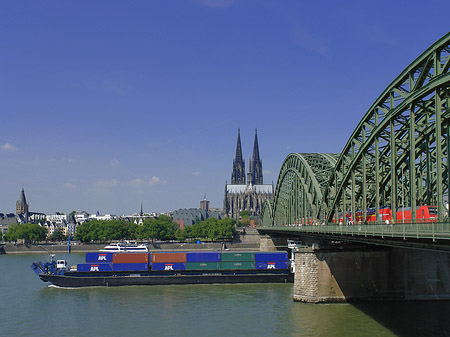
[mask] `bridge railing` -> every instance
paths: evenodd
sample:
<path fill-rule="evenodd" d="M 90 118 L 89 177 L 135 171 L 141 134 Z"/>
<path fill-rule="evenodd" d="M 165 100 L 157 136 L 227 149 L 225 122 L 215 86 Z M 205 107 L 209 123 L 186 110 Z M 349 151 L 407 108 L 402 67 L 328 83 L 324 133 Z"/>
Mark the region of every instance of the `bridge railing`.
<path fill-rule="evenodd" d="M 298 225 L 294 224 L 290 225 L 275 227 L 268 227 L 272 230 L 304 232 L 307 233 L 318 233 L 344 235 L 359 236 L 374 236 L 384 238 L 384 237 L 401 238 L 431 239 L 434 241 L 443 239 L 450 240 L 450 223 L 446 222 L 430 222 L 426 223 L 407 223 L 387 224 L 383 223 L 375 224 L 367 224 L 337 225 Z"/>

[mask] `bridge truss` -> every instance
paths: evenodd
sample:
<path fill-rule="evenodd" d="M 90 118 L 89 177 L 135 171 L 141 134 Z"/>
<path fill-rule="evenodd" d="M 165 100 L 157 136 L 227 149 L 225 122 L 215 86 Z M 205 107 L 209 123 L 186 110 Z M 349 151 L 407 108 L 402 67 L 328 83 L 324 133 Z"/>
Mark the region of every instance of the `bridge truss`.
<path fill-rule="evenodd" d="M 356 211 L 361 209 L 363 222 L 367 217 L 367 209 L 374 208 L 378 214 L 381 207 L 389 206 L 392 210 L 410 208 L 412 218 L 416 220 L 417 210 L 422 205 L 436 205 L 440 222 L 449 217 L 448 202 L 449 196 L 450 130 L 450 33 L 435 43 L 407 67 L 379 96 L 361 120 L 349 139 L 340 155 L 333 154 L 295 153 L 288 155 L 283 164 L 278 178 L 274 199 L 264 205 L 262 226 L 278 226 L 287 224 L 321 222 L 331 223 L 337 214 L 351 214 L 352 219 L 356 219 Z M 396 212 L 392 212 L 392 216 L 395 222 Z"/>

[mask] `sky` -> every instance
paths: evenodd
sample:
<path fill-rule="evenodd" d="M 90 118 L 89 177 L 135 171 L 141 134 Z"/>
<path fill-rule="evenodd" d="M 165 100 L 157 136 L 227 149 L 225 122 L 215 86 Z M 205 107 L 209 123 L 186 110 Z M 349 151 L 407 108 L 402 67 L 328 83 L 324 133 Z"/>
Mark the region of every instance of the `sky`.
<path fill-rule="evenodd" d="M 340 153 L 357 124 L 382 91 L 415 59 L 437 40 L 449 32 L 450 1 L 410 1 L 198 0 L 151 1 L 147 0 L 40 0 L 2 0 L 0 7 L 0 212 L 12 213 L 23 187 L 32 212 L 48 213 L 81 210 L 120 215 L 139 211 L 142 203 L 145 212 L 163 212 L 184 208 L 198 207 L 205 194 L 212 207 L 222 208 L 226 180 L 230 182 L 238 128 L 241 132 L 242 151 L 247 165 L 252 154 L 254 133 L 257 127 L 265 183 L 276 183 L 283 160 L 291 152 Z"/>

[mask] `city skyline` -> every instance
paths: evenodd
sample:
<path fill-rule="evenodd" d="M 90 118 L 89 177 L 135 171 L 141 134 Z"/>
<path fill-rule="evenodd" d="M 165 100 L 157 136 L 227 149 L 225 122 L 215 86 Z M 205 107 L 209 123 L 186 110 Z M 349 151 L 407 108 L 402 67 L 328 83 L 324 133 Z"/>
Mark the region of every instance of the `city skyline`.
<path fill-rule="evenodd" d="M 131 4 L 119 1 L 77 2 L 20 2 L 7 0 L 0 3 L 1 39 L 5 52 L 0 55 L 0 108 L 3 126 L 0 135 L 1 175 L 0 212 L 12 214 L 23 187 L 32 212 L 48 213 L 84 210 L 93 213 L 129 214 L 139 211 L 142 201 L 145 212 L 164 212 L 182 208 L 198 207 L 205 193 L 212 207 L 222 208 L 225 181 L 230 182 L 238 128 L 240 128 L 244 159 L 247 163 L 252 152 L 254 131 L 257 127 L 260 153 L 264 164 L 264 183 L 276 182 L 283 160 L 291 152 L 340 153 L 352 132 L 372 103 L 398 74 L 434 42 L 448 32 L 446 14 L 450 8 L 449 2 L 431 1 L 430 5 L 440 9 L 426 25 L 410 24 L 423 16 L 423 1 L 361 3 L 323 1 L 319 3 L 216 0 L 196 0 L 181 2 L 156 2 L 136 1 Z"/>

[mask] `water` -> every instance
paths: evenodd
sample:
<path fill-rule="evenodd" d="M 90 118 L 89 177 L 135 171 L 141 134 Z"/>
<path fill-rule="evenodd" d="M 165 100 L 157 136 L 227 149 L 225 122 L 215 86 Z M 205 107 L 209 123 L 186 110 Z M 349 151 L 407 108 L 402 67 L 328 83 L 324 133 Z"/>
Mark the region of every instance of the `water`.
<path fill-rule="evenodd" d="M 297 303 L 292 300 L 293 284 L 219 285 L 167 286 L 65 289 L 48 287 L 46 283 L 41 282 L 29 267 L 32 262 L 40 259 L 47 260 L 49 255 L 0 255 L 0 298 L 2 304 L 0 314 L 0 336 L 168 336 L 321 336 L 450 336 L 450 302 L 421 302 L 346 304 L 334 304 L 324 305 Z M 84 254 L 58 254 L 57 258 L 67 258 L 73 265 L 83 261 Z"/>

